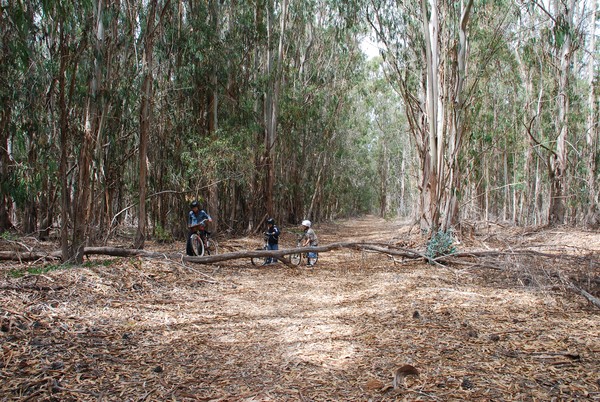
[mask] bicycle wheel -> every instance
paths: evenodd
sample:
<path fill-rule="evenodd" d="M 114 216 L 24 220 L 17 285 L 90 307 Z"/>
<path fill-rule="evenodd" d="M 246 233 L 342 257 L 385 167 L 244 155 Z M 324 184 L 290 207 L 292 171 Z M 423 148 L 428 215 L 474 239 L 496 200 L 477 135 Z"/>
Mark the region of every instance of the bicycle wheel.
<path fill-rule="evenodd" d="M 307 263 L 309 266 L 313 266 L 316 265 L 318 258 L 318 253 L 314 252 L 310 252 L 308 253 L 307 254 Z"/>
<path fill-rule="evenodd" d="M 209 238 L 208 240 L 207 238 L 206 253 L 209 255 L 217 255 L 218 253 L 218 244 L 216 240 Z"/>
<path fill-rule="evenodd" d="M 301 253 L 290 254 L 290 260 L 291 264 L 296 265 L 300 265 L 302 257 Z"/>
<path fill-rule="evenodd" d="M 252 257 L 251 259 L 251 263 L 255 266 L 263 266 L 266 264 L 267 260 L 267 258 L 265 257 Z M 266 247 L 262 247 L 264 248 L 256 249 L 256 251 L 258 251 L 266 250 Z"/>
<path fill-rule="evenodd" d="M 191 241 L 192 249 L 194 253 L 194 255 L 199 256 L 203 256 L 204 254 L 204 244 L 202 240 L 198 234 L 192 234 L 191 237 Z"/>

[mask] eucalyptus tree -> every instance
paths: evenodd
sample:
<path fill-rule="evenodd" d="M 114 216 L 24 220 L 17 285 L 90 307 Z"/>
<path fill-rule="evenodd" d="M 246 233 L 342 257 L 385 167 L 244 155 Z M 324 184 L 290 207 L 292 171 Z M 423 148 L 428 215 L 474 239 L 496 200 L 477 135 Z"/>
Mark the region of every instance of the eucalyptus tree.
<path fill-rule="evenodd" d="M 367 117 L 356 107 L 361 100 L 357 89 L 364 85 L 365 75 L 363 56 L 359 49 L 357 34 L 345 24 L 344 15 L 328 1 L 297 4 L 289 9 L 291 18 L 287 52 L 293 55 L 284 69 L 288 72 L 283 98 L 281 120 L 281 131 L 286 134 L 281 140 L 280 164 L 293 168 L 284 176 L 289 180 L 282 183 L 291 196 L 283 198 L 289 220 L 296 222 L 305 217 L 313 219 L 370 211 L 371 201 L 365 201 L 370 195 L 372 172 L 366 150 L 368 143 L 365 131 L 361 128 Z"/>
<path fill-rule="evenodd" d="M 575 0 L 564 1 L 551 1 L 551 9 L 547 9 L 541 2 L 534 2 L 551 21 L 553 34 L 554 56 L 553 60 L 557 66 L 558 76 L 558 84 L 556 96 L 556 145 L 550 160 L 550 187 L 549 224 L 562 224 L 565 220 L 566 208 L 565 197 L 568 191 L 566 187 L 567 183 L 568 157 L 567 145 L 569 129 L 570 99 L 571 88 L 573 81 L 572 60 L 576 41 L 577 29 L 574 18 L 577 9 Z"/>
<path fill-rule="evenodd" d="M 52 109 L 51 96 L 54 85 L 52 74 L 55 60 L 49 60 L 42 51 L 53 44 L 52 34 L 40 35 L 40 31 L 46 33 L 46 28 L 38 19 L 39 4 L 33 1 L 11 3 L 0 9 L 2 43 L 0 57 L 0 78 L 2 82 L 0 92 L 2 108 L 0 112 L 0 170 L 1 180 L 0 205 L 0 229 L 13 229 L 12 214 L 20 224 L 20 229 L 29 234 L 37 233 L 38 220 L 42 219 L 44 228 L 50 226 L 47 222 L 51 211 L 52 200 L 56 193 L 55 181 L 49 180 L 49 176 L 42 172 L 56 172 L 55 150 L 53 144 L 53 132 L 54 122 L 50 114 Z M 48 201 L 40 208 L 38 204 L 39 198 Z M 43 237 L 46 230 L 42 229 L 39 235 Z"/>
<path fill-rule="evenodd" d="M 0 145 L 0 231 L 8 230 L 14 227 L 11 217 L 12 207 L 18 186 L 18 181 L 15 170 L 15 162 L 11 152 L 11 138 L 15 135 L 12 121 L 17 101 L 13 94 L 20 92 L 16 87 L 20 81 L 20 73 L 27 64 L 27 46 L 28 24 L 23 3 L 13 3 L 0 7 Z"/>
<path fill-rule="evenodd" d="M 92 9 L 82 8 L 82 22 L 86 28 L 85 20 L 91 17 L 92 21 L 91 32 L 85 34 L 90 36 L 87 40 L 89 69 L 87 73 L 87 87 L 82 114 L 83 120 L 82 124 L 83 128 L 78 143 L 74 145 L 79 147 L 79 156 L 77 161 L 78 171 L 76 189 L 73 207 L 73 224 L 72 257 L 80 264 L 83 260 L 83 251 L 87 240 L 91 210 L 92 190 L 91 186 L 93 149 L 96 142 L 100 142 L 102 127 L 103 99 L 99 95 L 99 86 L 103 85 L 102 80 L 103 61 L 105 60 L 102 56 L 105 37 L 104 14 L 104 4 L 103 0 L 92 1 Z"/>
<path fill-rule="evenodd" d="M 408 217 L 414 217 L 417 211 L 413 207 L 417 201 L 413 196 L 418 193 L 415 181 L 411 178 L 417 177 L 416 160 L 410 141 L 410 128 L 407 121 L 401 95 L 389 84 L 382 66 L 382 57 L 376 57 L 368 62 L 368 76 L 365 80 L 365 85 L 358 90 L 362 97 L 362 104 L 364 108 L 359 112 L 366 116 L 367 129 L 371 138 L 371 156 L 376 164 L 378 211 L 381 217 L 395 216 Z"/>
<path fill-rule="evenodd" d="M 545 74 L 541 74 L 547 62 L 546 52 L 541 39 L 531 35 L 538 22 L 533 18 L 529 18 L 529 13 L 523 12 L 515 23 L 513 41 L 507 40 L 508 43 L 513 42 L 512 50 L 520 83 L 519 97 L 512 100 L 514 104 L 521 106 L 521 120 L 518 124 L 523 143 L 525 143 L 523 173 L 526 182 L 521 193 L 521 213 L 520 222 L 524 224 L 539 224 L 547 219 L 543 215 L 542 196 L 544 192 L 543 168 L 545 160 L 540 153 L 540 149 L 547 146 L 541 143 L 539 139 L 544 138 L 544 129 L 541 116 L 545 115 L 546 96 L 548 81 L 543 79 Z M 505 82 L 498 78 L 495 82 Z"/>
<path fill-rule="evenodd" d="M 585 79 L 579 69 L 582 64 L 583 56 L 582 35 L 587 7 L 585 2 L 533 2 L 524 3 L 520 11 L 518 22 L 525 32 L 515 36 L 515 59 L 518 63 L 524 102 L 522 127 L 530 150 L 526 160 L 525 173 L 529 183 L 528 197 L 531 207 L 524 221 L 535 213 L 535 222 L 540 224 L 542 219 L 552 225 L 565 223 L 568 217 L 574 224 L 582 203 L 588 203 L 589 198 L 581 195 L 583 181 L 576 179 L 586 167 L 582 166 L 586 161 L 579 158 L 573 159 L 574 154 L 586 151 L 580 146 L 585 143 L 583 111 L 585 107 L 579 84 Z M 540 165 L 545 167 L 545 173 L 539 169 Z M 546 211 L 543 218 L 541 210 Z"/>
<path fill-rule="evenodd" d="M 406 112 L 420 160 L 421 170 L 419 221 L 422 229 L 432 231 L 447 230 L 456 225 L 459 212 L 459 198 L 462 184 L 459 161 L 463 150 L 473 93 L 481 70 L 474 68 L 476 64 L 469 53 L 469 28 L 473 24 L 471 18 L 477 7 L 472 0 L 450 3 L 431 1 L 393 3 L 384 1 L 373 1 L 365 10 L 378 39 L 387 47 L 384 56 L 393 74 L 392 81 L 397 85 L 406 105 Z"/>
<path fill-rule="evenodd" d="M 81 147 L 72 140 L 77 132 L 69 125 L 70 113 L 73 119 L 83 116 L 76 100 L 82 93 L 76 83 L 80 77 L 77 67 L 81 59 L 81 52 L 87 42 L 87 36 L 81 28 L 85 23 L 86 8 L 67 2 L 56 4 L 34 1 L 12 2 L 10 6 L 1 8 L 3 27 L 11 31 L 12 40 L 5 36 L 3 55 L 12 54 L 11 60 L 3 60 L 2 78 L 12 94 L 3 102 L 3 115 L 2 140 L 7 141 L 2 148 L 11 164 L 25 169 L 12 180 L 3 181 L 3 200 L 7 194 L 25 215 L 24 229 L 29 233 L 37 230 L 37 211 L 40 201 L 47 202 L 46 208 L 52 208 L 56 192 L 56 161 L 57 147 L 61 146 L 60 159 L 60 190 L 63 207 L 61 213 L 61 233 L 63 256 L 66 260 L 74 258 L 82 243 L 78 230 L 69 228 L 74 219 L 76 208 L 70 195 L 75 194 L 75 199 L 85 191 L 76 185 L 78 177 L 85 177 L 85 168 L 78 163 L 68 167 L 70 157 Z M 23 86 L 11 85 L 8 81 L 23 82 Z M 43 223 L 47 228 L 53 224 L 50 220 Z M 76 221 L 76 225 L 85 225 L 85 222 Z M 51 218 L 53 213 L 47 212 L 46 218 Z M 8 183 L 13 188 L 4 188 Z M 3 164 L 3 175 L 7 174 Z M 74 102 L 70 108 L 68 102 Z"/>
<path fill-rule="evenodd" d="M 586 132 L 587 186 L 588 198 L 587 203 L 586 224 L 592 227 L 598 227 L 600 224 L 600 212 L 598 209 L 599 197 L 597 181 L 598 179 L 598 165 L 596 156 L 598 144 L 598 132 L 599 128 L 598 119 L 598 109 L 597 105 L 598 93 L 597 88 L 594 84 L 596 81 L 596 67 L 598 59 L 598 52 L 596 48 L 596 32 L 598 1 L 591 0 L 591 8 L 588 15 L 589 22 L 587 26 L 587 46 L 586 50 L 587 68 L 587 81 L 588 91 Z"/>
<path fill-rule="evenodd" d="M 279 105 L 280 93 L 283 79 L 284 51 L 284 43 L 286 36 L 286 28 L 288 16 L 288 0 L 282 0 L 279 12 L 279 37 L 276 49 L 273 43 L 274 31 L 273 33 L 274 17 L 274 0 L 267 1 L 267 36 L 266 69 L 265 73 L 269 78 L 270 83 L 265 98 L 264 113 L 265 119 L 264 123 L 265 129 L 265 149 L 266 181 L 265 195 L 266 203 L 266 211 L 268 215 L 273 215 L 273 196 L 275 175 L 274 162 L 274 148 L 277 135 L 277 126 L 279 110 Z"/>
<path fill-rule="evenodd" d="M 163 4 L 156 0 L 150 0 L 145 18 L 145 24 L 142 35 L 143 49 L 141 62 L 142 82 L 140 93 L 141 96 L 139 120 L 140 129 L 139 138 L 139 202 L 138 225 L 134 243 L 136 248 L 143 248 L 145 243 L 147 218 L 146 211 L 147 179 L 147 156 L 152 114 L 152 105 L 154 93 L 153 83 L 154 77 L 153 71 L 154 67 L 154 50 L 155 38 L 158 32 L 163 17 L 169 5 L 170 0 L 165 0 Z"/>

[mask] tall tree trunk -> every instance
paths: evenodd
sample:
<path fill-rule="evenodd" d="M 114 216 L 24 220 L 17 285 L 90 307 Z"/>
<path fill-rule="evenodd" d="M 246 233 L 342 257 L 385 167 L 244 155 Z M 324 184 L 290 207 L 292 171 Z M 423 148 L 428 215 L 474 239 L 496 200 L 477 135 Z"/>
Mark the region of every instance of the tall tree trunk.
<path fill-rule="evenodd" d="M 59 22 L 60 34 L 60 41 L 59 45 L 60 53 L 60 61 L 58 78 L 59 96 L 59 100 L 58 105 L 59 109 L 60 131 L 60 148 L 61 150 L 59 172 L 61 187 L 61 243 L 62 259 L 64 262 L 72 259 L 73 254 L 71 245 L 69 241 L 70 209 L 70 199 L 71 195 L 68 180 L 68 163 L 70 144 L 69 124 L 68 123 L 67 97 L 66 90 L 67 92 L 66 78 L 67 62 L 69 54 L 66 36 L 64 29 L 64 22 Z"/>
<path fill-rule="evenodd" d="M 559 69 L 557 103 L 557 115 L 556 120 L 557 134 L 556 147 L 550 161 L 550 200 L 548 221 L 550 225 L 563 224 L 566 216 L 566 205 L 565 201 L 566 191 L 566 177 L 568 161 L 567 143 L 569 116 L 569 101 L 572 49 L 572 31 L 575 27 L 573 25 L 573 16 L 575 9 L 575 0 L 568 0 L 568 4 L 556 3 L 554 32 L 557 49 L 557 58 Z"/>
<path fill-rule="evenodd" d="M 270 0 L 268 7 L 268 20 L 267 25 L 268 33 L 267 66 L 267 73 L 270 83 L 266 98 L 265 113 L 265 157 L 266 179 L 265 192 L 266 212 L 271 216 L 274 212 L 273 204 L 275 175 L 274 155 L 277 132 L 278 113 L 279 105 L 279 97 L 283 76 L 282 71 L 284 51 L 283 50 L 287 16 L 288 0 L 282 0 L 279 21 L 280 28 L 277 54 L 273 55 L 271 51 L 271 41 L 274 35 L 273 19 L 274 5 Z"/>
<path fill-rule="evenodd" d="M 598 228 L 600 225 L 600 212 L 598 209 L 598 203 L 597 170 L 596 153 L 598 137 L 598 124 L 595 106 L 597 99 L 594 86 L 595 70 L 595 65 L 597 58 L 595 47 L 597 0 L 592 0 L 592 8 L 590 12 L 590 27 L 588 47 L 588 77 L 587 81 L 588 85 L 588 112 L 586 129 L 587 157 L 587 164 L 588 170 L 587 181 L 588 191 L 587 210 L 585 220 L 585 224 L 591 228 Z"/>
<path fill-rule="evenodd" d="M 86 112 L 83 135 L 81 139 L 80 152 L 78 159 L 78 168 L 77 185 L 74 202 L 73 237 L 72 243 L 74 254 L 75 262 L 79 264 L 83 262 L 84 248 L 86 246 L 88 231 L 89 210 L 90 194 L 90 170 L 92 158 L 93 128 L 93 120 L 96 111 L 92 99 L 88 98 L 88 104 L 86 108 Z"/>
<path fill-rule="evenodd" d="M 379 213 L 380 217 L 384 218 L 387 210 L 388 184 L 388 174 L 389 170 L 388 151 L 386 143 L 385 145 L 385 140 L 383 140 L 381 152 L 380 156 L 379 165 L 379 178 L 380 182 L 379 189 Z"/>
<path fill-rule="evenodd" d="M 441 226 L 442 231 L 447 231 L 457 225 L 459 216 L 458 195 L 461 191 L 463 182 L 459 170 L 459 158 L 462 146 L 465 129 L 464 125 L 466 108 L 464 88 L 467 75 L 467 65 L 468 47 L 467 30 L 473 4 L 473 0 L 467 0 L 467 2 L 461 1 L 461 15 L 459 25 L 459 39 L 456 57 L 457 63 L 455 73 L 455 82 L 452 91 L 453 99 L 451 121 L 447 147 L 448 171 L 448 184 L 441 182 L 440 191 L 446 194 L 440 194 L 440 198 L 444 203 L 444 220 Z M 440 182 L 444 174 L 441 170 L 439 174 Z M 438 163 L 442 163 L 441 159 Z"/>
<path fill-rule="evenodd" d="M 85 110 L 83 134 L 78 161 L 78 172 L 73 213 L 73 239 L 72 243 L 75 263 L 83 263 L 84 251 L 89 233 L 89 224 L 91 213 L 91 195 L 92 191 L 91 184 L 92 172 L 93 144 L 98 134 L 100 121 L 100 112 L 98 92 L 98 88 L 101 83 L 102 58 L 101 54 L 104 37 L 104 0 L 97 0 L 94 4 L 94 26 L 92 40 L 94 50 L 93 63 Z"/>
<path fill-rule="evenodd" d="M 209 134 L 211 138 L 215 138 L 218 128 L 218 80 L 216 68 L 216 62 L 212 68 L 210 79 L 211 85 L 209 93 Z M 217 230 L 219 225 L 219 217 L 216 211 L 220 211 L 219 206 L 219 198 L 218 183 L 209 183 L 209 195 L 208 199 L 209 211 L 211 211 L 213 221 L 212 226 L 213 230 Z M 211 0 L 210 5 L 212 25 L 215 37 L 218 38 L 220 29 L 220 23 L 219 0 Z M 209 181 L 213 178 L 208 177 Z"/>
<path fill-rule="evenodd" d="M 426 64 L 426 109 L 427 119 L 425 124 L 428 137 L 425 148 L 425 159 L 422 166 L 421 202 L 420 225 L 422 230 L 435 231 L 439 226 L 440 209 L 439 184 L 441 163 L 438 149 L 442 143 L 441 134 L 438 130 L 440 126 L 439 123 L 442 119 L 439 101 L 439 89 L 438 72 L 439 62 L 438 39 L 439 27 L 437 13 L 437 0 L 429 0 L 430 10 L 428 9 L 426 0 L 421 0 L 421 9 L 425 42 Z"/>
<path fill-rule="evenodd" d="M 13 113 L 14 96 L 11 95 L 12 89 L 7 81 L 10 76 L 9 72 L 12 68 L 12 61 L 15 57 L 11 44 L 13 40 L 14 26 L 10 21 L 11 8 L 10 3 L 2 3 L 7 5 L 0 6 L 0 77 L 2 77 L 2 87 L 0 87 L 0 232 L 14 228 L 11 217 L 12 207 L 12 201 L 11 192 L 14 179 L 13 164 L 9 143 L 11 122 Z"/>
<path fill-rule="evenodd" d="M 217 78 L 216 63 L 214 63 L 210 75 L 210 81 L 208 113 L 209 114 L 208 121 L 208 129 L 210 134 L 213 135 L 216 133 L 218 126 L 218 113 L 217 115 L 218 106 L 217 87 L 218 83 Z M 220 24 L 219 23 L 219 0 L 210 0 L 210 14 L 211 24 L 215 38 L 219 37 Z M 213 51 L 217 43 L 213 43 Z"/>
<path fill-rule="evenodd" d="M 9 153 L 9 147 L 8 143 L 9 135 L 9 124 L 11 117 L 11 107 L 10 102 L 7 100 L 3 102 L 3 108 L 0 112 L 0 179 L 2 183 L 0 190 L 0 231 L 11 230 L 13 227 L 10 216 L 12 201 L 8 187 L 11 180 L 11 157 Z"/>
<path fill-rule="evenodd" d="M 140 128 L 139 151 L 139 196 L 138 225 L 134 243 L 134 248 L 143 249 L 145 244 L 147 216 L 146 211 L 147 180 L 148 164 L 148 144 L 150 133 L 150 125 L 153 89 L 153 54 L 155 23 L 157 0 L 151 0 L 149 6 L 144 37 L 144 49 L 142 61 L 143 80 L 141 90 L 140 117 L 139 116 Z"/>
<path fill-rule="evenodd" d="M 247 229 L 249 232 L 255 229 L 259 219 L 258 214 L 258 208 L 260 197 L 265 194 L 261 194 L 260 175 L 264 170 L 263 165 L 263 156 L 257 148 L 254 153 L 254 168 L 250 184 L 250 195 L 248 198 L 248 224 Z M 263 22 L 263 13 L 265 5 L 264 0 L 257 0 L 255 4 L 255 13 L 254 28 L 256 32 L 260 32 Z M 254 80 L 258 81 L 261 69 L 261 52 L 262 46 L 257 43 L 254 49 L 253 62 Z M 260 115 L 265 113 L 263 109 L 265 102 L 265 98 L 257 95 L 254 105 L 254 113 L 257 117 L 257 126 L 261 127 Z M 264 141 L 264 127 L 262 131 L 259 130 L 255 133 L 257 142 Z M 264 117 L 262 122 L 264 125 Z"/>

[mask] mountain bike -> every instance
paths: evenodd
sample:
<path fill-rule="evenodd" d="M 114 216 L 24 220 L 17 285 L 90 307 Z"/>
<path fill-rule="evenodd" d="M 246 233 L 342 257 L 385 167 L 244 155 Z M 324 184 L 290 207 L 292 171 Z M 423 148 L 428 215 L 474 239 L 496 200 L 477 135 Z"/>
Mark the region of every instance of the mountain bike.
<path fill-rule="evenodd" d="M 252 257 L 251 260 L 252 265 L 257 266 L 263 266 L 267 264 L 271 259 L 271 257 Z M 269 236 L 266 234 L 264 234 L 264 243 L 262 247 L 257 249 L 255 251 L 268 250 L 268 242 Z"/>
<path fill-rule="evenodd" d="M 301 265 L 303 259 L 307 259 L 307 266 L 313 266 L 317 264 L 318 258 L 318 252 L 306 252 L 304 253 L 295 253 L 290 255 L 290 262 L 294 265 Z M 301 237 L 298 237 L 297 244 L 298 248 L 302 247 L 301 241 Z"/>
<path fill-rule="evenodd" d="M 202 225 L 201 228 L 191 235 L 191 242 L 192 248 L 194 255 L 199 256 L 210 255 L 214 255 L 218 254 L 218 244 L 216 240 L 211 237 L 211 233 L 205 230 L 204 229 L 204 225 Z M 202 224 L 205 222 L 203 220 Z"/>

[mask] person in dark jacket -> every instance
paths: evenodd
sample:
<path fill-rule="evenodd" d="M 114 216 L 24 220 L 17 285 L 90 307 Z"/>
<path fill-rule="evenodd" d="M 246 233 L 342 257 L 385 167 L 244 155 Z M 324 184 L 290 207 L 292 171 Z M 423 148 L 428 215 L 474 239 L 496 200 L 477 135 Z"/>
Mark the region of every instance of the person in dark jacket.
<path fill-rule="evenodd" d="M 278 246 L 280 231 L 275 224 L 275 221 L 272 217 L 267 220 L 267 230 L 264 234 L 267 239 L 267 250 L 278 250 Z M 278 259 L 269 257 L 266 261 L 266 265 L 267 264 L 275 263 Z"/>

